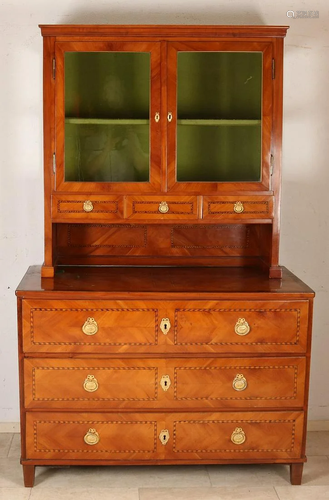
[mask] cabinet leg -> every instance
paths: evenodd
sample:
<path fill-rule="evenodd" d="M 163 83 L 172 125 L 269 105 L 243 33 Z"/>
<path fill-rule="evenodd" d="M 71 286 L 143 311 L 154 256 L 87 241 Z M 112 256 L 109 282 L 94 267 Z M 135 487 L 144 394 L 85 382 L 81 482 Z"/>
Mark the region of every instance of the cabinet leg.
<path fill-rule="evenodd" d="M 23 469 L 24 483 L 25 487 L 33 487 L 34 483 L 35 475 L 35 466 L 33 465 L 23 465 Z"/>
<path fill-rule="evenodd" d="M 301 463 L 293 463 L 295 464 L 290 464 L 290 480 L 292 485 L 301 485 L 302 480 L 303 466 L 305 464 Z"/>

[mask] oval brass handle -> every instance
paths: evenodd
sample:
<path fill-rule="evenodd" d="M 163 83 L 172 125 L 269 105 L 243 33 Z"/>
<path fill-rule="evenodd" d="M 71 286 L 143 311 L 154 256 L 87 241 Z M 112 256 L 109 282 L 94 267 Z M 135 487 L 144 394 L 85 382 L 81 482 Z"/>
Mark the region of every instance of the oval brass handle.
<path fill-rule="evenodd" d="M 85 322 L 82 327 L 82 329 L 83 333 L 89 336 L 94 335 L 98 332 L 98 325 L 95 319 L 90 317 L 85 321 Z"/>
<path fill-rule="evenodd" d="M 246 437 L 245 432 L 241 429 L 243 428 L 236 428 L 233 432 L 231 436 L 231 440 L 233 444 L 240 445 L 244 443 L 246 439 Z"/>
<path fill-rule="evenodd" d="M 171 325 L 169 318 L 162 318 L 161 322 L 160 323 L 160 328 L 163 334 L 165 335 L 170 331 Z"/>
<path fill-rule="evenodd" d="M 84 442 L 89 445 L 96 445 L 100 440 L 100 439 L 99 435 L 95 429 L 91 428 L 90 428 L 84 437 Z"/>
<path fill-rule="evenodd" d="M 98 387 L 98 382 L 94 375 L 88 375 L 84 382 L 83 386 L 86 392 L 93 392 L 97 391 Z"/>
<path fill-rule="evenodd" d="M 169 211 L 169 207 L 167 203 L 168 202 L 163 201 L 161 203 L 160 201 L 159 208 L 159 212 L 163 214 L 167 213 Z"/>
<path fill-rule="evenodd" d="M 233 381 L 233 388 L 237 391 L 242 391 L 246 389 L 247 387 L 247 381 L 243 374 L 237 374 Z"/>
<path fill-rule="evenodd" d="M 168 112 L 167 118 L 169 123 L 170 122 L 171 122 L 173 118 L 173 114 L 170 112 Z"/>
<path fill-rule="evenodd" d="M 235 213 L 239 214 L 243 212 L 244 211 L 244 207 L 242 202 L 241 201 L 237 201 L 234 205 L 233 209 Z"/>
<path fill-rule="evenodd" d="M 83 210 L 88 213 L 89 212 L 93 211 L 94 207 L 93 204 L 90 200 L 86 200 L 83 204 Z"/>
<path fill-rule="evenodd" d="M 161 431 L 159 435 L 159 439 L 162 445 L 166 445 L 169 440 L 170 437 L 169 432 L 167 429 L 165 429 Z"/>
<path fill-rule="evenodd" d="M 157 112 L 155 114 L 155 122 L 158 123 L 160 119 L 160 114 L 161 113 Z"/>
<path fill-rule="evenodd" d="M 169 388 L 171 384 L 171 381 L 169 375 L 164 375 L 161 377 L 160 384 L 161 388 L 166 392 Z"/>
<path fill-rule="evenodd" d="M 236 427 L 234 431 L 232 433 L 231 439 L 232 443 L 237 444 L 242 444 L 245 442 L 246 438 L 246 436 L 244 432 L 241 428 L 242 427 Z"/>
<path fill-rule="evenodd" d="M 250 331 L 251 329 L 247 321 L 243 318 L 239 318 L 235 326 L 235 333 L 241 336 L 247 335 Z"/>

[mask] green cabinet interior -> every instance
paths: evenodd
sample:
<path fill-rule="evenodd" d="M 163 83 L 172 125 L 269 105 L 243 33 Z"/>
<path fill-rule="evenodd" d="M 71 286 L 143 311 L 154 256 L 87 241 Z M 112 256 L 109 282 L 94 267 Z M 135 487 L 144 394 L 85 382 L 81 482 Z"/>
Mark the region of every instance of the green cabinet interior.
<path fill-rule="evenodd" d="M 149 180 L 150 170 L 150 99 L 150 54 L 146 52 L 65 52 L 65 181 L 128 182 L 145 182 Z M 177 138 L 176 181 L 181 182 L 209 182 L 260 181 L 261 175 L 262 56 L 261 52 L 222 52 L 186 51 L 177 54 Z"/>

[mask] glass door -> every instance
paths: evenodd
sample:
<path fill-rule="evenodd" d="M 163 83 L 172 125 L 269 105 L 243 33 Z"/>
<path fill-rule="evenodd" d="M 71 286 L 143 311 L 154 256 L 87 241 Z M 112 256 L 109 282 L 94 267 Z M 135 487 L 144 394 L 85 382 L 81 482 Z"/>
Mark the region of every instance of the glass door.
<path fill-rule="evenodd" d="M 172 43 L 169 47 L 168 81 L 175 83 L 168 88 L 168 171 L 169 188 L 173 190 L 199 190 L 205 192 L 224 190 L 238 189 L 269 190 L 270 145 L 272 118 L 272 51 L 270 43 L 238 42 L 180 43 Z"/>
<path fill-rule="evenodd" d="M 56 158 L 57 162 L 56 183 L 58 190 L 76 190 L 83 191 L 102 192 L 153 191 L 158 188 L 160 176 L 160 125 L 156 118 L 160 108 L 160 79 L 153 76 L 158 74 L 159 56 L 159 44 L 142 43 L 96 42 L 65 42 L 56 44 L 56 61 L 57 65 L 56 86 Z"/>

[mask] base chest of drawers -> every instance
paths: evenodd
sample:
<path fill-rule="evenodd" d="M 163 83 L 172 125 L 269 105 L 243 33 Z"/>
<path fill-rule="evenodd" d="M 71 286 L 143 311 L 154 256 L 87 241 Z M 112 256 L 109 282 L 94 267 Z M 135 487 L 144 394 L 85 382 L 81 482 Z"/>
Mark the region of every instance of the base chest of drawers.
<path fill-rule="evenodd" d="M 86 465 L 276 463 L 289 464 L 292 484 L 300 484 L 305 456 L 305 445 L 313 291 L 284 268 L 282 279 L 270 279 L 258 270 L 230 268 L 64 268 L 52 278 L 42 279 L 39 266 L 32 266 L 17 289 L 18 303 L 19 346 L 21 397 L 22 462 L 26 487 L 33 485 L 36 465 Z"/>

